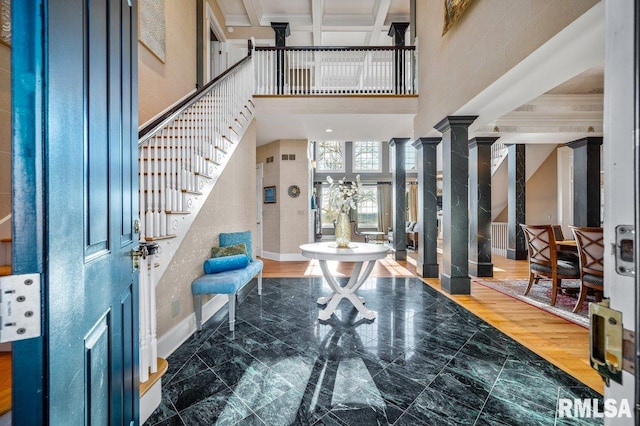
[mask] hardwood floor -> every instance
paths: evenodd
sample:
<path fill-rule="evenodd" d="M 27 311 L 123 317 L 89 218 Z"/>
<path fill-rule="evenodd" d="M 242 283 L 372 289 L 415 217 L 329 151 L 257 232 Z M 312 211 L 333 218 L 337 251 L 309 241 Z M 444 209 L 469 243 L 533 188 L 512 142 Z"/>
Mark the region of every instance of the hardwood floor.
<path fill-rule="evenodd" d="M 11 352 L 0 352 L 0 416 L 6 413 L 11 409 L 12 399 L 12 363 Z"/>
<path fill-rule="evenodd" d="M 422 279 L 422 281 L 469 310 L 515 340 L 601 394 L 604 392 L 604 385 L 600 377 L 589 365 L 589 333 L 587 329 L 484 286 L 472 282 L 471 295 L 450 295 L 441 290 L 439 279 Z M 322 276 L 318 261 L 299 261 L 281 262 L 263 259 L 264 263 L 263 277 L 289 277 Z M 378 262 L 372 273 L 372 277 L 408 277 L 415 276 L 415 262 L 410 255 L 408 261 L 396 261 L 389 257 Z M 514 261 L 494 255 L 494 278 L 528 278 L 528 261 Z M 353 264 L 330 262 L 330 266 L 337 276 L 349 276 Z"/>

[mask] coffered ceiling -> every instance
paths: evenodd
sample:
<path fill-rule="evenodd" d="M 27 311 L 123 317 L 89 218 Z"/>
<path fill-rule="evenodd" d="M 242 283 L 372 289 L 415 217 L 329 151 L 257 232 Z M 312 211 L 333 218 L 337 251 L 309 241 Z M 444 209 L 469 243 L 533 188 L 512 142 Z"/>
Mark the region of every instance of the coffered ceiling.
<path fill-rule="evenodd" d="M 561 143 L 587 136 L 598 136 L 602 134 L 604 76 L 604 18 L 599 14 L 590 13 L 579 19 L 457 111 L 452 111 L 453 115 L 480 115 L 470 130 L 470 137 L 490 134 L 500 137 L 502 142 L 523 143 Z M 387 35 L 391 22 L 408 22 L 410 18 L 410 0 L 215 0 L 223 13 L 227 30 L 244 27 L 259 28 L 263 38 L 256 41 L 262 45 L 273 44 L 273 33 L 270 28 L 271 22 L 289 22 L 291 33 L 286 42 L 290 46 L 334 46 L 391 45 L 392 39 Z M 281 113 L 273 112 L 269 117 L 258 121 L 259 144 L 267 143 L 274 138 L 321 138 L 325 127 L 344 128 L 344 132 L 332 136 L 352 140 L 371 138 L 372 129 L 377 129 L 386 121 L 376 114 L 293 114 L 288 111 Z M 412 114 L 394 119 L 393 136 L 415 137 L 436 135 L 413 135 Z"/>
<path fill-rule="evenodd" d="M 291 36 L 287 38 L 287 46 L 370 46 L 391 45 L 392 38 L 387 35 L 391 22 L 409 22 L 409 0 L 217 0 L 218 5 L 223 14 L 227 28 L 242 27 L 270 27 L 271 22 L 290 22 Z"/>

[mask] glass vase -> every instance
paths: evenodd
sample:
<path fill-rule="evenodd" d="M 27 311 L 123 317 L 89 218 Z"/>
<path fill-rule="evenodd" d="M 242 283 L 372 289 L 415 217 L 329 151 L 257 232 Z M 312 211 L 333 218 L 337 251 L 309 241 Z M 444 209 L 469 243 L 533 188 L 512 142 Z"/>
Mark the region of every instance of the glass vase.
<path fill-rule="evenodd" d="M 348 248 L 351 240 L 351 231 L 349 215 L 343 212 L 338 215 L 336 222 L 335 231 L 335 238 L 337 247 L 342 248 Z"/>

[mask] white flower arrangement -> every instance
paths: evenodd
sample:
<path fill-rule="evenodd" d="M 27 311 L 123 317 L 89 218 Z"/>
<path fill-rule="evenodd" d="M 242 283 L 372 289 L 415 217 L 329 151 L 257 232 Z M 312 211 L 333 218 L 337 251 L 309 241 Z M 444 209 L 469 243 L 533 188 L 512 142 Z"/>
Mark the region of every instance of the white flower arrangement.
<path fill-rule="evenodd" d="M 338 180 L 337 184 L 330 176 L 327 176 L 327 181 L 329 184 L 329 204 L 339 212 L 348 214 L 351 209 L 356 209 L 357 202 L 361 201 L 363 197 L 362 190 L 361 192 L 362 183 L 358 174 L 355 181 L 350 183 L 345 181 L 345 178 Z"/>

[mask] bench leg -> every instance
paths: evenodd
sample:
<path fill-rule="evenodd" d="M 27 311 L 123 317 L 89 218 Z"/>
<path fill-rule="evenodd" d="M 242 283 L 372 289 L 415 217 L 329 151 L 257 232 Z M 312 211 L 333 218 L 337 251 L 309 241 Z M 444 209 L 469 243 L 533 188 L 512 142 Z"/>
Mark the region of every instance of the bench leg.
<path fill-rule="evenodd" d="M 193 296 L 194 300 L 194 307 L 196 319 L 196 325 L 197 331 L 203 330 L 202 329 L 202 295 L 195 295 Z"/>
<path fill-rule="evenodd" d="M 234 293 L 230 293 L 232 294 L 228 294 L 228 298 L 229 320 L 229 329 L 232 333 L 233 332 L 235 327 L 235 314 L 236 294 Z"/>
<path fill-rule="evenodd" d="M 258 275 L 258 294 L 261 295 L 262 293 L 262 282 L 263 274 L 261 270 Z"/>

